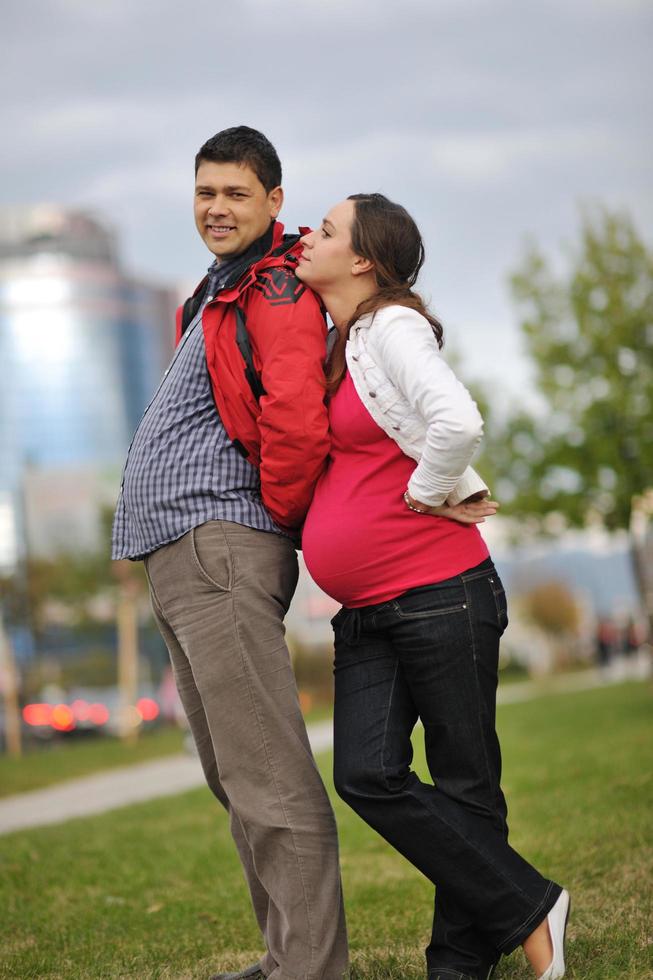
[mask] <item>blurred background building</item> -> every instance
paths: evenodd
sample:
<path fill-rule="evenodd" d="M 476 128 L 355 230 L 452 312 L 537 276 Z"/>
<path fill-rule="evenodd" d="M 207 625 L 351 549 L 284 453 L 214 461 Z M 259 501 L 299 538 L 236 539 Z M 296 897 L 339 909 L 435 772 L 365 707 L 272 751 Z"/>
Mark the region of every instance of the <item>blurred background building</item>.
<path fill-rule="evenodd" d="M 110 227 L 91 213 L 53 206 L 13 207 L 0 209 L 0 573 L 11 573 L 25 557 L 50 557 L 62 550 L 94 550 L 100 542 L 102 508 L 115 502 L 120 472 L 131 436 L 171 353 L 173 344 L 174 295 L 170 289 L 139 280 L 122 268 L 116 236 Z"/>

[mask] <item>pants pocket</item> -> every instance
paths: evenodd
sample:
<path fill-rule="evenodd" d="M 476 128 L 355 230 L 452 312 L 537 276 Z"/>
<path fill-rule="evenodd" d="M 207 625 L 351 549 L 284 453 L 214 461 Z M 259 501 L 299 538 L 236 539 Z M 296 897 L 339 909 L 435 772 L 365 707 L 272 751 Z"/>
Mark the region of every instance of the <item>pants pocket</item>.
<path fill-rule="evenodd" d="M 230 592 L 232 587 L 232 563 L 231 554 L 223 530 L 217 522 L 208 522 L 192 529 L 189 533 L 190 548 L 193 562 L 201 578 L 209 585 L 221 592 Z"/>
<path fill-rule="evenodd" d="M 488 578 L 495 604 L 497 615 L 497 620 L 502 632 L 506 629 L 508 622 L 507 597 L 502 582 L 498 576 L 495 574 Z"/>

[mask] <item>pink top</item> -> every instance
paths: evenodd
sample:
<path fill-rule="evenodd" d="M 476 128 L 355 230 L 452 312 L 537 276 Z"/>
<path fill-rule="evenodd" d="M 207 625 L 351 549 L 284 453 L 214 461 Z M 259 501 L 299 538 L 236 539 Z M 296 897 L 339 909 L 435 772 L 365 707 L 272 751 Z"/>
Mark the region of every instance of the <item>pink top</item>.
<path fill-rule="evenodd" d="M 489 553 L 476 525 L 463 525 L 445 518 L 421 515 L 408 509 L 402 497 L 410 476 L 416 465 L 374 421 L 360 400 L 348 372 L 328 408 L 332 442 L 328 467 L 318 484 L 303 530 L 302 547 L 307 568 L 315 582 L 328 594 L 347 607 L 354 608 L 389 600 L 412 588 L 439 582 L 468 570 L 486 559 Z"/>

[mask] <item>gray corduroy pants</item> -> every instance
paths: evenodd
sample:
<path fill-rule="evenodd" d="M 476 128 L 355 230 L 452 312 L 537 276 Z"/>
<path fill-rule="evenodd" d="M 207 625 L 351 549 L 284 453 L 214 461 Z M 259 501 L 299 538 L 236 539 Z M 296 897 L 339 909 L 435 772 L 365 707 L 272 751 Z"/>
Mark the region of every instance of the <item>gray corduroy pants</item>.
<path fill-rule="evenodd" d="M 211 520 L 151 554 L 145 561 L 155 618 L 170 653 L 176 682 L 209 787 L 229 813 L 231 829 L 244 869 L 254 909 L 267 949 L 260 965 L 270 980 L 340 980 L 347 967 L 348 957 L 335 822 L 332 809 L 311 753 L 284 634 L 283 620 L 297 584 L 297 559 L 289 539 L 229 522 Z"/>

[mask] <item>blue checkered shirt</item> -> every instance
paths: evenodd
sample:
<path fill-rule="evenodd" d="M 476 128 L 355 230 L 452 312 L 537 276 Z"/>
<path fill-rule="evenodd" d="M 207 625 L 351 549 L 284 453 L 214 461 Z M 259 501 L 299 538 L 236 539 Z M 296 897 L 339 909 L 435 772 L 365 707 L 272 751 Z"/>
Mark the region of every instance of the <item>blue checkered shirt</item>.
<path fill-rule="evenodd" d="M 141 559 L 162 546 L 176 540 L 195 527 L 212 520 L 225 520 L 265 531 L 283 533 L 275 524 L 261 501 L 259 470 L 242 457 L 229 438 L 217 412 L 207 367 L 202 320 L 203 308 L 223 286 L 236 266 L 243 261 L 241 257 L 211 267 L 202 305 L 180 341 L 173 358 L 139 424 L 128 452 L 113 527 L 112 559 Z"/>

